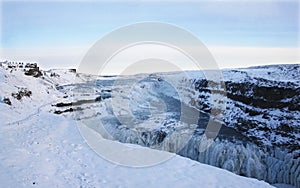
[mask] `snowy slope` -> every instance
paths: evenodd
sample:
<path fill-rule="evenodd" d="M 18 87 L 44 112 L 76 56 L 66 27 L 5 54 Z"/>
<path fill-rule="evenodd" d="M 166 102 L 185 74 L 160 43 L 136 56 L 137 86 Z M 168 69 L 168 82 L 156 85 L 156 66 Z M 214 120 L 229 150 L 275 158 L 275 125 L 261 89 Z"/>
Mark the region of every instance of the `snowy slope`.
<path fill-rule="evenodd" d="M 0 139 L 0 183 L 1 187 L 28 187 L 32 186 L 45 187 L 135 187 L 139 186 L 148 187 L 165 187 L 170 186 L 185 187 L 189 186 L 199 187 L 272 187 L 268 184 L 258 180 L 239 176 L 224 170 L 209 166 L 177 155 L 168 161 L 153 167 L 143 168 L 131 168 L 119 166 L 103 159 L 88 147 L 76 128 L 76 123 L 72 116 L 54 114 L 52 104 L 62 100 L 69 100 L 68 92 L 57 91 L 57 86 L 70 84 L 74 78 L 75 74 L 67 70 L 54 70 L 43 73 L 43 77 L 36 78 L 24 75 L 22 70 L 11 70 L 0 67 L 0 95 L 1 99 L 10 98 L 11 105 L 0 103 L 1 114 Z M 19 92 L 21 88 L 25 88 L 33 93 L 29 97 L 25 96 L 18 100 L 10 94 Z M 83 81 L 90 79 L 86 75 L 79 78 Z M 49 76 L 54 72 L 60 76 Z M 156 152 L 154 149 L 149 151 Z"/>

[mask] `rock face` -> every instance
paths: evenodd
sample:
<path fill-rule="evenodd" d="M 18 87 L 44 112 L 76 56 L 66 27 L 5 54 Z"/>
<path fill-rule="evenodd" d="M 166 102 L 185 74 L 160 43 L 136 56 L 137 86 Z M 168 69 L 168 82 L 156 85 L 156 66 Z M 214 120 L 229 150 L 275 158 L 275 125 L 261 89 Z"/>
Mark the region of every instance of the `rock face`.
<path fill-rule="evenodd" d="M 245 72 L 235 70 L 231 71 L 225 72 L 225 80 L 227 101 L 224 125 L 232 128 L 244 135 L 254 142 L 259 145 L 280 146 L 290 149 L 291 151 L 299 149 L 300 141 L 300 86 L 299 88 L 300 79 L 293 80 L 283 81 L 270 80 L 263 78 L 255 77 L 251 77 Z M 207 80 L 203 79 L 198 80 L 194 80 L 195 88 L 198 93 L 198 102 L 199 110 L 206 112 L 210 112 L 211 108 L 210 97 L 211 88 L 207 84 Z M 231 72 L 240 73 L 240 80 L 234 80 L 230 77 Z M 295 72 L 299 70 L 299 66 L 292 67 Z M 255 71 L 255 69 L 253 70 L 249 69 L 248 72 Z"/>
<path fill-rule="evenodd" d="M 295 83 L 287 83 L 272 81 L 272 86 L 260 86 L 249 82 L 243 83 L 226 82 L 227 94 L 228 98 L 232 100 L 232 105 L 227 114 L 226 125 L 236 129 L 237 130 L 253 139 L 252 140 L 258 144 L 273 144 L 277 146 L 285 146 L 292 150 L 298 149 L 300 143 L 300 139 L 299 135 L 300 125 L 299 113 L 300 109 L 300 89 Z M 230 111 L 235 111 L 238 109 L 241 113 L 230 117 Z M 265 133 L 261 138 L 253 134 L 260 131 Z M 269 81 L 258 79 L 257 82 L 270 85 Z M 232 120 L 236 118 L 236 123 Z"/>
<path fill-rule="evenodd" d="M 300 187 L 300 101 L 300 65 L 280 65 L 278 66 L 271 66 L 255 67 L 246 69 L 226 70 L 223 71 L 227 99 L 226 112 L 223 125 L 233 129 L 244 136 L 250 141 L 251 145 L 236 144 L 229 147 L 230 143 L 220 141 L 216 142 L 206 151 L 202 153 L 198 152 L 191 153 L 190 151 L 197 151 L 192 147 L 199 142 L 192 139 L 185 149 L 181 154 L 202 162 L 230 170 L 238 174 L 265 180 L 271 183 L 287 183 Z M 201 78 L 192 80 L 198 93 L 198 102 L 199 110 L 209 113 L 211 109 L 210 92 L 213 88 L 210 88 L 206 79 Z M 237 165 L 241 168 L 236 169 Z"/>

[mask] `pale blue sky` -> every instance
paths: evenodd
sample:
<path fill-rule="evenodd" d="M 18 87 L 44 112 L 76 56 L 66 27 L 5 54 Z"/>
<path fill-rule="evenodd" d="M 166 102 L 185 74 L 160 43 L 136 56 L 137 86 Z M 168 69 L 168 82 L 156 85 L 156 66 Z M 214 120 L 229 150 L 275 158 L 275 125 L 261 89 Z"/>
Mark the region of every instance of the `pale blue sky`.
<path fill-rule="evenodd" d="M 92 43 L 102 35 L 118 27 L 132 23 L 144 21 L 158 21 L 172 23 L 180 26 L 189 30 L 208 44 L 219 45 L 240 45 L 263 46 L 294 46 L 298 45 L 297 41 L 298 29 L 298 17 L 299 11 L 297 1 L 261 1 L 249 2 L 247 3 L 234 1 L 224 2 L 188 2 L 184 3 L 176 2 L 127 2 L 125 3 L 115 2 L 25 2 L 4 2 L 2 5 L 2 30 L 3 34 L 2 41 L 4 47 L 8 47 L 60 45 L 75 45 Z"/>
<path fill-rule="evenodd" d="M 2 2 L 1 46 L 5 49 L 32 48 L 47 48 L 61 46 L 90 46 L 107 33 L 121 26 L 137 22 L 150 21 L 168 22 L 177 25 L 190 31 L 208 46 L 233 46 L 294 48 L 299 46 L 298 34 L 299 32 L 299 1 L 248 1 L 243 0 L 239 1 L 209 1 L 187 2 L 172 1 L 164 2 L 157 1 L 153 2 L 148 1 L 144 2 L 139 1 L 121 2 L 90 1 L 90 2 L 79 1 L 69 2 L 15 1 L 11 2 L 7 1 Z"/>

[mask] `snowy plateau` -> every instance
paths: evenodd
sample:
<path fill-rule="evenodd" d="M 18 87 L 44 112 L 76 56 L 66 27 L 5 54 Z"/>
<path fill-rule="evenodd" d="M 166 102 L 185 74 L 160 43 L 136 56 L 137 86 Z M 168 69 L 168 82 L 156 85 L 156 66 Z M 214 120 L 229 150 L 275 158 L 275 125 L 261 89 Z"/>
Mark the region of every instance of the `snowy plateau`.
<path fill-rule="evenodd" d="M 128 76 L 99 76 L 76 73 L 74 69 L 64 69 L 40 70 L 37 64 L 29 64 L 2 62 L 0 66 L 0 144 L 0 187 L 175 187 L 300 187 L 300 64 L 273 65 L 236 69 L 225 69 L 221 71 L 222 79 L 221 86 L 213 80 L 206 79 L 205 72 L 194 71 L 147 74 Z M 101 135 L 109 145 L 119 144 L 147 151 L 149 154 L 166 153 L 176 153 L 167 160 L 152 166 L 138 167 L 128 167 L 113 162 L 96 153 L 89 145 L 78 129 L 79 122 L 94 122 L 85 127 L 97 135 Z M 221 125 L 220 130 L 210 132 L 205 128 L 211 119 Z M 188 139 L 183 135 L 192 132 Z M 213 70 L 206 73 L 213 75 Z M 182 118 L 187 121 L 182 123 Z"/>

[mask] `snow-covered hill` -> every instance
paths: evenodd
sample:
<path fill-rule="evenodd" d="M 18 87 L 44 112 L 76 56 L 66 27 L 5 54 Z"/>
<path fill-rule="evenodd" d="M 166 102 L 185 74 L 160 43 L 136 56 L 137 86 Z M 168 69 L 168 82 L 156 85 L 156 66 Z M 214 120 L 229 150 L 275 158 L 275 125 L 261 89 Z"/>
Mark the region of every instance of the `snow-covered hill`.
<path fill-rule="evenodd" d="M 200 184 L 206 187 L 266 187 L 270 185 L 257 180 L 241 177 L 224 170 L 202 164 L 197 161 L 226 169 L 240 175 L 257 178 L 272 183 L 285 183 L 300 187 L 299 128 L 299 65 L 284 65 L 280 66 L 255 67 L 247 69 L 223 70 L 226 87 L 227 105 L 223 126 L 215 142 L 204 152 L 200 152 L 198 147 L 211 111 L 211 91 L 219 89 L 211 88 L 201 72 L 188 72 L 189 79 L 185 79 L 178 74 L 164 73 L 147 76 L 132 89 L 129 98 L 131 112 L 140 120 L 151 119 L 151 114 L 155 115 L 157 124 L 137 123 L 132 127 L 122 124 L 116 120 L 112 97 L 115 90 L 121 91 L 130 86 L 130 81 L 145 75 L 121 78 L 111 77 L 98 77 L 80 74 L 75 74 L 74 70 L 60 70 L 40 71 L 41 75 L 37 74 L 25 75 L 29 71 L 14 67 L 9 68 L 5 66 L 0 67 L 1 126 L 0 130 L 1 172 L 0 181 L 7 187 L 35 185 L 79 186 L 86 187 L 113 186 L 129 187 L 136 186 L 163 187 L 174 184 L 181 186 L 196 186 Z M 188 143 L 177 154 L 194 160 L 190 160 L 177 155 L 167 162 L 151 167 L 138 169 L 122 167 L 108 162 L 101 158 L 88 147 L 76 128 L 76 121 L 83 119 L 99 118 L 105 123 L 106 129 L 115 140 L 154 148 L 165 140 L 170 141 L 156 149 L 172 151 L 170 144 L 180 143 L 180 136 L 169 139 L 173 129 L 179 126 L 180 102 L 187 108 L 194 108 L 200 113 L 198 127 Z M 166 102 L 166 112 L 149 111 L 149 104 L 159 98 Z M 125 80 L 120 86 L 114 85 L 116 80 Z M 184 132 L 187 129 L 183 126 L 180 130 Z M 171 85 L 163 80 L 171 80 Z M 179 90 L 183 95 L 175 93 Z M 221 98 L 225 92 L 221 90 Z"/>

